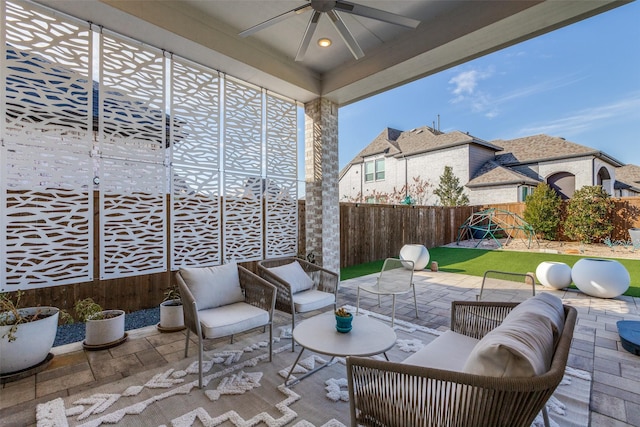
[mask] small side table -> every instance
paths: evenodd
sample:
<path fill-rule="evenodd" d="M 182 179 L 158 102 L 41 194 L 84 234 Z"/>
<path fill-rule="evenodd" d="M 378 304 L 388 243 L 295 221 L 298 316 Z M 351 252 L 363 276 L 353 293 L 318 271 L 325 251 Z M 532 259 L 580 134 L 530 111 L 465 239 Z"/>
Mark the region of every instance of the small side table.
<path fill-rule="evenodd" d="M 619 334 L 623 348 L 633 354 L 640 356 L 640 321 L 618 321 L 617 324 Z"/>

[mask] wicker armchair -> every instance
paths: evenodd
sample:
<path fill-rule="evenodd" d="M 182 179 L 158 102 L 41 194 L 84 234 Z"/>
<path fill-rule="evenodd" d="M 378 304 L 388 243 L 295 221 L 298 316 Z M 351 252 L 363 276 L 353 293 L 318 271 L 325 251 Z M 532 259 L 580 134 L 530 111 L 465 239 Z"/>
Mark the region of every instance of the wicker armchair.
<path fill-rule="evenodd" d="M 339 279 L 336 273 L 309 262 L 293 257 L 262 260 L 258 264 L 258 274 L 278 288 L 275 309 L 292 315 L 292 332 L 295 325 L 295 318 L 297 313 L 303 313 L 330 306 L 336 307 Z M 296 285 L 285 280 L 271 269 L 286 266 L 296 261 L 311 279 L 312 285 L 310 289 L 297 292 L 292 292 Z"/>
<path fill-rule="evenodd" d="M 565 321 L 563 331 L 555 348 L 549 371 L 541 375 L 530 377 L 491 377 L 358 357 L 348 357 L 347 365 L 351 418 L 351 425 L 378 426 L 488 426 L 529 427 L 537 415 L 543 408 L 563 378 L 577 315 L 575 308 L 564 306 Z M 499 324 L 510 311 L 518 303 L 472 302 L 452 302 L 451 329 L 458 333 L 480 339 Z M 542 413 L 548 426 L 548 418 L 545 409 Z"/>
<path fill-rule="evenodd" d="M 203 340 L 230 336 L 233 343 L 233 335 L 260 327 L 269 327 L 269 361 L 272 361 L 272 324 L 276 293 L 275 287 L 247 269 L 234 263 L 226 266 L 180 269 L 175 275 L 183 304 L 185 325 L 187 329 L 185 345 L 185 357 L 187 357 L 191 331 L 198 337 L 199 389 L 203 384 L 202 364 L 203 360 Z M 213 270 L 222 267 L 237 268 L 237 274 L 228 270 L 223 274 L 209 274 Z M 238 280 L 240 289 L 233 289 L 234 285 L 238 286 Z M 234 282 L 228 285 L 220 282 Z"/>

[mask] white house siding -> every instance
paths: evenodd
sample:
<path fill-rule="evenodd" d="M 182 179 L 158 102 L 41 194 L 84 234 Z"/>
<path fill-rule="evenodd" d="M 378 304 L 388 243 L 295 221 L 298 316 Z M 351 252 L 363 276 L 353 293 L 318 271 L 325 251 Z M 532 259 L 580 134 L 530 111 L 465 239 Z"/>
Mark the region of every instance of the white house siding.
<path fill-rule="evenodd" d="M 361 173 L 362 164 L 357 164 L 355 165 L 351 164 L 344 175 L 339 179 L 339 197 L 340 201 L 355 200 L 355 198 L 361 191 Z"/>
<path fill-rule="evenodd" d="M 469 159 L 469 145 L 463 145 L 431 152 L 408 159 L 409 183 L 413 177 L 419 177 L 423 180 L 427 180 L 431 183 L 430 194 L 438 187 L 441 175 L 443 174 L 445 166 L 452 166 L 453 173 L 459 179 L 460 185 L 464 185 L 470 180 Z M 427 200 L 426 204 L 431 205 L 436 205 L 439 199 L 433 195 Z M 404 186 L 404 175 L 402 175 L 402 182 L 400 186 Z"/>
<path fill-rule="evenodd" d="M 468 190 L 467 193 L 469 197 L 469 205 L 475 205 L 496 204 L 513 202 L 518 200 L 518 187 L 513 185 L 509 186 L 496 186 L 486 187 Z"/>
<path fill-rule="evenodd" d="M 589 186 L 594 185 L 593 176 L 593 157 L 586 157 L 581 159 L 579 158 L 546 162 L 541 162 L 539 165 L 539 173 L 542 179 L 546 182 L 547 178 L 556 173 L 563 172 L 567 172 L 573 174 L 575 177 L 575 190 L 579 189 L 584 186 Z"/>
<path fill-rule="evenodd" d="M 484 164 L 488 161 L 495 159 L 495 152 L 494 150 L 475 145 L 469 145 L 469 170 L 470 172 L 467 181 L 471 179 Z M 462 184 L 466 184 L 465 177 L 459 176 Z"/>

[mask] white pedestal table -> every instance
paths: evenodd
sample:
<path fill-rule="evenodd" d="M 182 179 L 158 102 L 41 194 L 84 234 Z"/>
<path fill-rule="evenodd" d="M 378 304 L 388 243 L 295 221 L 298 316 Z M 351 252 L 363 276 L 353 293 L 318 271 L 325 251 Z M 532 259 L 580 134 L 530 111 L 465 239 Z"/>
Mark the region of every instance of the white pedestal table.
<path fill-rule="evenodd" d="M 359 356 L 364 357 L 383 353 L 388 360 L 385 352 L 395 345 L 397 337 L 393 329 L 380 321 L 364 316 L 354 316 L 352 323 L 353 327 L 349 333 L 341 333 L 336 330 L 335 316 L 333 312 L 329 312 L 306 319 L 296 326 L 293 331 L 293 340 L 302 347 L 285 380 L 285 386 L 294 385 L 306 377 L 331 364 L 335 357 Z M 290 382 L 288 382 L 303 353 L 307 349 L 314 352 L 331 356 L 331 360 L 325 364 L 321 365 Z"/>

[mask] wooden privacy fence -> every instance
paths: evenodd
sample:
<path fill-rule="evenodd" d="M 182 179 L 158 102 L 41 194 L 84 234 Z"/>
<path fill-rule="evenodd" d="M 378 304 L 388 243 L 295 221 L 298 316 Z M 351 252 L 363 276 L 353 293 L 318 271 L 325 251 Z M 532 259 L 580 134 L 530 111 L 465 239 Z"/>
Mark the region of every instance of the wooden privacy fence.
<path fill-rule="evenodd" d="M 526 204 L 520 203 L 456 207 L 406 206 L 342 203 L 340 207 L 340 262 L 342 267 L 350 266 L 391 257 L 397 257 L 402 246 L 411 243 L 424 244 L 428 249 L 457 241 L 458 229 L 472 213 L 489 208 L 503 209 L 522 216 Z M 119 308 L 128 312 L 156 306 L 162 299 L 164 290 L 173 280 L 173 272 L 161 273 L 107 280 L 96 279 L 91 282 L 29 290 L 23 300 L 24 305 L 50 305 L 67 309 L 72 308 L 76 300 L 91 297 L 108 309 Z M 614 228 L 611 238 L 615 240 L 628 240 L 628 228 L 640 227 L 640 197 L 615 199 L 615 211 L 612 219 Z M 306 255 L 305 242 L 305 202 L 299 201 L 299 255 Z M 242 264 L 255 271 L 255 262 Z M 564 220 L 564 208 L 560 214 Z"/>

